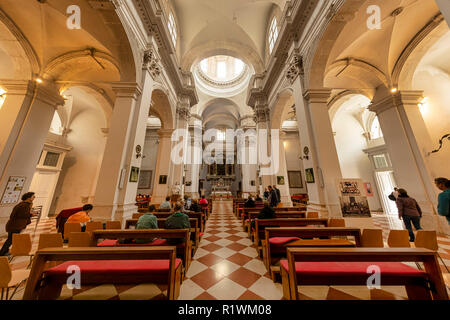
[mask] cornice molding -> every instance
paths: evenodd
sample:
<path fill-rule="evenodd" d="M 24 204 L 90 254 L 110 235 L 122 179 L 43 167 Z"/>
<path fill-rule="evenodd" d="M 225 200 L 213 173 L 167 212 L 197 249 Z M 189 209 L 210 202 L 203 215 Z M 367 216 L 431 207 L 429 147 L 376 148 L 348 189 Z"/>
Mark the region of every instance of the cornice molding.
<path fill-rule="evenodd" d="M 58 89 L 54 85 L 50 84 L 44 85 L 45 84 L 40 84 L 36 86 L 36 88 L 35 99 L 40 101 L 46 104 L 51 105 L 55 107 L 55 110 L 58 106 L 62 106 L 65 104 L 65 100 L 61 96 Z"/>
<path fill-rule="evenodd" d="M 378 115 L 389 109 L 396 108 L 400 106 L 413 107 L 418 108 L 418 105 L 423 98 L 423 91 L 410 90 L 408 91 L 400 91 L 395 94 L 388 95 L 385 97 L 373 103 L 369 106 L 369 110 L 376 113 Z"/>
<path fill-rule="evenodd" d="M 4 88 L 8 92 L 5 94 L 10 95 L 32 95 L 36 84 L 34 81 L 28 80 L 0 80 L 0 86 Z"/>
<path fill-rule="evenodd" d="M 114 83 L 112 84 L 112 88 L 116 95 L 116 98 L 132 98 L 136 100 L 138 99 L 142 92 L 142 90 L 139 84 L 135 83 L 128 83 L 125 82 L 121 83 Z"/>
<path fill-rule="evenodd" d="M 304 98 L 310 103 L 321 103 L 328 104 L 329 99 L 331 95 L 331 90 L 329 89 L 308 89 L 310 90 L 306 90 L 303 94 Z"/>

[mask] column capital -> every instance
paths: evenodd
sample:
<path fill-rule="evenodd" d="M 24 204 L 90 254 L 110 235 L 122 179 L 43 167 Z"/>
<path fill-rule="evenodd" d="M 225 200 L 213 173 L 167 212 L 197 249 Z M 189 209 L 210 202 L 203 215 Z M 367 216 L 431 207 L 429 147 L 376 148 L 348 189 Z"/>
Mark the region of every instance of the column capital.
<path fill-rule="evenodd" d="M 171 138 L 172 136 L 172 132 L 173 134 L 174 129 L 161 129 L 157 131 L 157 135 L 158 134 L 160 138 Z"/>
<path fill-rule="evenodd" d="M 286 73 L 286 77 L 292 85 L 300 74 L 304 74 L 303 65 L 303 59 L 298 48 L 296 48 L 288 59 L 289 63 Z"/>
<path fill-rule="evenodd" d="M 253 119 L 256 124 L 269 121 L 270 117 L 270 112 L 269 108 L 267 104 L 258 104 L 260 105 L 256 105 L 254 109 L 254 119 Z"/>
<path fill-rule="evenodd" d="M 310 103 L 328 103 L 331 94 L 331 90 L 329 89 L 309 89 L 305 91 L 303 95 L 306 100 Z"/>
<path fill-rule="evenodd" d="M 36 93 L 35 98 L 40 101 L 46 104 L 51 105 L 54 107 L 62 106 L 65 104 L 65 100 L 61 95 L 57 87 L 52 83 L 47 82 L 40 84 L 36 84 Z"/>
<path fill-rule="evenodd" d="M 384 97 L 373 101 L 369 108 L 370 111 L 374 112 L 378 115 L 383 112 L 392 108 L 400 106 L 406 106 L 410 105 L 417 107 L 420 102 L 423 98 L 423 91 L 413 90 L 403 90 L 405 91 L 400 91 L 396 93 L 389 93 Z"/>
<path fill-rule="evenodd" d="M 155 48 L 152 47 L 144 52 L 143 63 L 143 69 L 148 71 L 154 80 L 158 77 L 161 73 L 162 68 L 159 62 Z"/>
<path fill-rule="evenodd" d="M 112 88 L 116 95 L 116 98 L 132 98 L 137 100 L 137 98 L 141 95 L 142 91 L 142 89 L 139 84 L 130 82 L 116 82 L 118 83 L 113 83 Z"/>

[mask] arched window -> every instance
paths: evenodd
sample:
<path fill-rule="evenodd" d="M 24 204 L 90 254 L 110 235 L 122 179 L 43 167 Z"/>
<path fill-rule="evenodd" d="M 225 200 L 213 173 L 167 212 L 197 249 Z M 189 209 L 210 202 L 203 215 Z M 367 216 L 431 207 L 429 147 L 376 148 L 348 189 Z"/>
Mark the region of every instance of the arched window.
<path fill-rule="evenodd" d="M 271 54 L 272 52 L 274 47 L 277 39 L 278 37 L 278 31 L 277 20 L 275 16 L 272 20 L 269 31 L 269 39 L 268 37 L 269 43 L 269 48 Z"/>
<path fill-rule="evenodd" d="M 169 13 L 168 20 L 168 27 L 174 46 L 176 46 L 177 38 L 177 34 L 175 21 L 174 17 L 172 13 Z"/>
<path fill-rule="evenodd" d="M 370 135 L 370 136 L 372 140 L 377 139 L 383 137 L 383 133 L 382 133 L 378 118 L 376 117 L 373 121 L 371 126 Z"/>

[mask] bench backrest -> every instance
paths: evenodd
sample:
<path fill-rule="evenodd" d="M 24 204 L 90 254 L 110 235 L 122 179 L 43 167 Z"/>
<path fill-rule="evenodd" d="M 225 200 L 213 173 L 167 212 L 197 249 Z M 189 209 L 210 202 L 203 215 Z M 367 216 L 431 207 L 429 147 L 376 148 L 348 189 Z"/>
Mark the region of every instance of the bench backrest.
<path fill-rule="evenodd" d="M 269 226 L 272 227 L 297 227 L 315 225 L 321 225 L 327 228 L 328 224 L 328 219 L 314 219 L 300 218 L 296 219 L 284 218 L 278 218 L 276 219 L 255 219 L 255 242 L 258 246 L 260 240 L 265 238 L 265 227 Z"/>
<path fill-rule="evenodd" d="M 45 271 L 46 263 L 50 261 L 56 261 L 60 262 L 69 261 L 110 260 L 169 260 L 169 282 L 168 295 L 169 299 L 174 296 L 175 273 L 175 267 L 176 251 L 175 247 L 160 246 L 162 247 L 125 247 L 103 248 L 96 247 L 80 248 L 53 248 L 43 249 L 36 252 L 23 296 L 23 300 L 35 300 L 38 298 L 40 282 Z"/>
<path fill-rule="evenodd" d="M 444 280 L 439 265 L 437 258 L 437 254 L 431 250 L 414 248 L 319 248 L 287 248 L 287 257 L 289 269 L 289 280 L 292 297 L 297 300 L 299 296 L 297 288 L 298 283 L 295 262 L 375 262 L 423 262 L 428 279 L 434 289 L 433 294 L 433 298 L 437 300 L 447 300 L 449 299 Z"/>

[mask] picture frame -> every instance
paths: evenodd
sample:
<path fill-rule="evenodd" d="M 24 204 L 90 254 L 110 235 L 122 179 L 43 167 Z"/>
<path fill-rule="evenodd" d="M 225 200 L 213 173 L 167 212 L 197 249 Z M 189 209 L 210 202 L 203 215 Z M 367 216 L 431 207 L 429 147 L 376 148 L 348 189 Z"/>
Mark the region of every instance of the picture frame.
<path fill-rule="evenodd" d="M 288 175 L 289 185 L 290 188 L 303 188 L 303 183 L 302 172 L 300 171 L 288 171 Z"/>
<path fill-rule="evenodd" d="M 283 176 L 277 176 L 277 185 L 285 185 L 285 177 Z"/>
<path fill-rule="evenodd" d="M 251 180 L 250 183 L 251 186 L 255 186 L 255 180 Z"/>
<path fill-rule="evenodd" d="M 192 185 L 192 182 L 191 181 L 187 181 L 185 184 L 185 186 L 187 186 L 188 187 Z"/>
<path fill-rule="evenodd" d="M 306 169 L 305 170 L 305 178 L 307 183 L 315 183 L 314 172 L 313 168 L 308 168 Z"/>
<path fill-rule="evenodd" d="M 141 170 L 140 173 L 138 185 L 138 189 L 150 189 L 151 186 L 152 170 Z"/>
<path fill-rule="evenodd" d="M 159 183 L 160 185 L 164 185 L 167 184 L 167 175 L 160 175 L 159 178 Z"/>
<path fill-rule="evenodd" d="M 129 182 L 138 182 L 139 178 L 139 170 L 141 170 L 137 167 L 132 166 L 130 172 L 130 177 Z"/>

